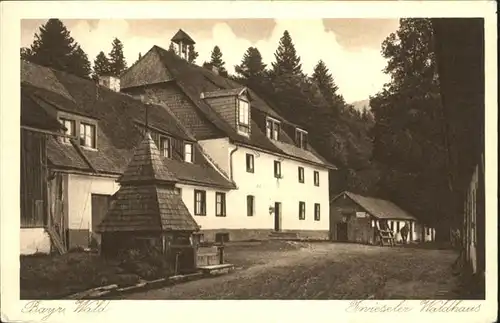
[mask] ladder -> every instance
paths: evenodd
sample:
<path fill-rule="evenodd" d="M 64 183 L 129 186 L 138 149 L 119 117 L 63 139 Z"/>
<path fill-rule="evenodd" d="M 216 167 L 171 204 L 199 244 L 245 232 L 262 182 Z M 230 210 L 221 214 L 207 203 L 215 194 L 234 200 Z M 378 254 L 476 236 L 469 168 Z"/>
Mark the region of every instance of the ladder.
<path fill-rule="evenodd" d="M 46 229 L 46 230 L 50 237 L 53 245 L 59 254 L 61 254 L 61 255 L 67 252 L 66 248 L 63 243 L 60 237 L 53 227 L 48 226 Z"/>
<path fill-rule="evenodd" d="M 395 238 L 391 230 L 379 230 L 379 234 L 381 246 L 389 245 L 390 246 L 395 246 Z"/>

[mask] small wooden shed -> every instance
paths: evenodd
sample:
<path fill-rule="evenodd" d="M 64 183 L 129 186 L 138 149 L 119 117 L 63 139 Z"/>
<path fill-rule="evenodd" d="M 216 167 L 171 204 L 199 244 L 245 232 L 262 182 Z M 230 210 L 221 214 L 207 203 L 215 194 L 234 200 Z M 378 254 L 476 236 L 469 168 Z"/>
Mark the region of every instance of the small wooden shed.
<path fill-rule="evenodd" d="M 195 252 L 191 237 L 194 231 L 198 231 L 199 227 L 183 202 L 179 193 L 175 188 L 176 178 L 166 167 L 162 161 L 159 151 L 148 132 L 144 139 L 135 150 L 133 157 L 123 175 L 119 180 L 120 188 L 115 195 L 114 199 L 108 212 L 99 226 L 98 231 L 101 235 L 101 253 L 108 256 L 116 256 L 122 251 L 147 247 L 154 247 L 167 256 L 172 255 L 173 248 L 179 249 L 179 246 L 185 246 L 194 260 Z M 195 261 L 192 266 L 196 266 Z"/>
<path fill-rule="evenodd" d="M 367 243 L 368 244 L 379 244 L 379 239 L 377 228 L 386 227 L 396 234 L 406 223 L 409 227 L 408 241 L 416 241 L 422 239 L 421 235 L 426 233 L 420 230 L 421 226 L 413 216 L 390 201 L 376 198 L 363 196 L 350 192 L 346 191 L 333 198 L 330 203 L 330 237 L 332 241 Z"/>

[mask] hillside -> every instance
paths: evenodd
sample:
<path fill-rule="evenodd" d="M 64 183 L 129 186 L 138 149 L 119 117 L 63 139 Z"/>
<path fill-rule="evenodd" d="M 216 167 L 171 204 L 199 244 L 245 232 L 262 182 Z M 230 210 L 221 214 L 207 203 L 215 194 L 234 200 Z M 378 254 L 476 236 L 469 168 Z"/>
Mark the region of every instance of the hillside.
<path fill-rule="evenodd" d="M 357 101 L 350 103 L 354 108 L 355 110 L 359 111 L 363 111 L 363 107 L 364 109 L 365 107 L 369 110 L 370 109 L 369 102 L 370 100 L 368 99 L 363 100 Z"/>

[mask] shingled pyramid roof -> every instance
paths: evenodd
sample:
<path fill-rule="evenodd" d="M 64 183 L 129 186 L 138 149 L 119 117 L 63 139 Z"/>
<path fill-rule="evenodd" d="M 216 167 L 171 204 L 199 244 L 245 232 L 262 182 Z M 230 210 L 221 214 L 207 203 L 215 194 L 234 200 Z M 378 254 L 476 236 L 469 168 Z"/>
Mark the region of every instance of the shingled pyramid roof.
<path fill-rule="evenodd" d="M 176 231 L 198 231 L 199 227 L 182 200 L 181 196 L 175 189 L 175 176 L 167 170 L 160 157 L 159 152 L 149 133 L 135 150 L 134 156 L 120 181 L 121 187 L 115 195 L 116 199 L 101 223 L 98 227 L 98 232 L 129 232 L 146 231 L 153 232 Z"/>
<path fill-rule="evenodd" d="M 174 42 L 178 42 L 182 41 L 186 43 L 187 44 L 195 44 L 195 41 L 185 32 L 181 29 L 179 29 L 177 33 L 172 37 L 171 41 Z"/>
<path fill-rule="evenodd" d="M 134 151 L 133 157 L 119 181 L 121 185 L 125 185 L 138 182 L 164 182 L 175 183 L 177 180 L 174 175 L 167 169 L 161 159 L 160 153 L 149 133 L 148 133 L 145 138 Z"/>

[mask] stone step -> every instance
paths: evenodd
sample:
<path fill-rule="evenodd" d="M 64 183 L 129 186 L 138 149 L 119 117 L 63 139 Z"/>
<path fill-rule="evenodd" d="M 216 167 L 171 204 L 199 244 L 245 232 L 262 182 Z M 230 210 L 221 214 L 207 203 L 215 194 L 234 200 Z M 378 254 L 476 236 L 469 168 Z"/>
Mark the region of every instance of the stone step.
<path fill-rule="evenodd" d="M 235 265 L 226 263 L 226 264 L 213 265 L 205 266 L 199 266 L 198 268 L 203 274 L 208 275 L 216 275 L 229 273 L 230 271 L 234 270 L 234 266 Z"/>

